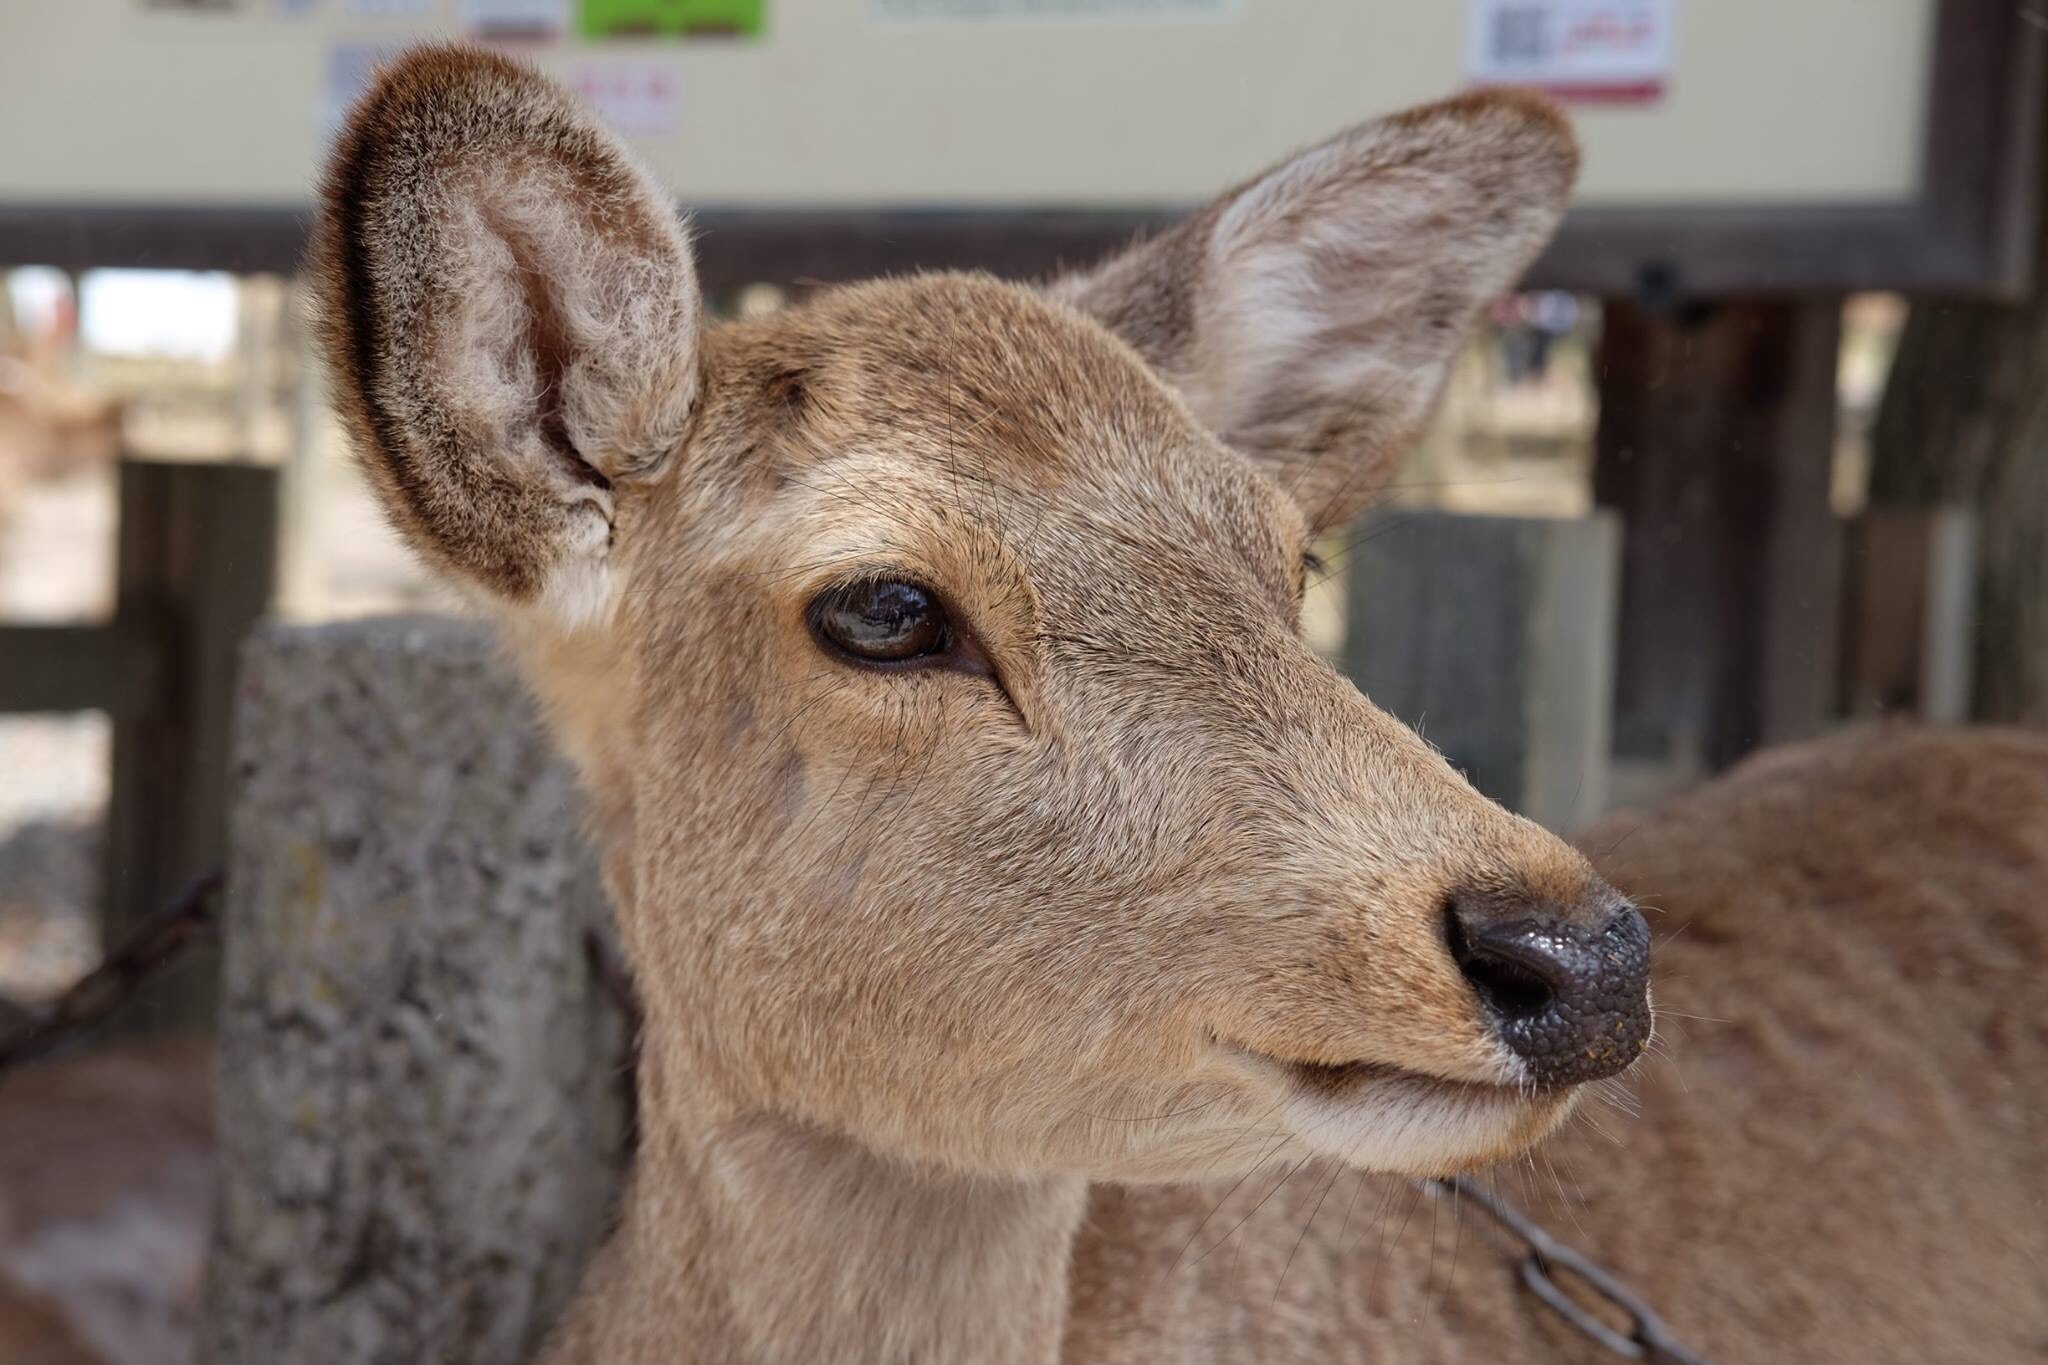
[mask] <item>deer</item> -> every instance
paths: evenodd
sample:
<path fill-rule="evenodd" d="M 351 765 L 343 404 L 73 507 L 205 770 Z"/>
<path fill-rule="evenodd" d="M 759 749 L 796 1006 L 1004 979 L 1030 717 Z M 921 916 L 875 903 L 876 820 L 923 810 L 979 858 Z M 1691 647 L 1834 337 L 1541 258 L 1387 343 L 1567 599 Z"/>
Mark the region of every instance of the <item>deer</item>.
<path fill-rule="evenodd" d="M 1490 802 L 1312 652 L 1297 629 L 1313 539 L 1364 507 L 1391 455 L 1417 431 L 1474 315 L 1524 270 L 1563 214 L 1579 155 L 1555 108 L 1522 93 L 1475 94 L 1354 128 L 1262 175 L 1128 254 L 1039 290 L 957 273 L 844 287 L 757 323 L 707 320 L 682 220 L 620 142 L 532 68 L 479 49 L 427 48 L 396 61 L 350 115 L 323 178 L 312 270 L 335 403 L 385 511 L 430 565 L 486 598 L 586 787 L 625 955 L 642 995 L 641 1139 L 619 1223 L 547 1353 L 551 1361 L 1057 1360 L 1075 1327 L 1070 1280 L 1093 1183 L 1207 1180 L 1314 1156 L 1373 1171 L 1428 1177 L 1514 1154 L 1564 1120 L 1585 1086 L 1629 1067 L 1650 1042 L 1647 922 L 1562 840 Z"/>
<path fill-rule="evenodd" d="M 2006 1078 L 2041 1060 L 2040 1028 L 2013 1021 L 2015 973 L 2044 958 L 2042 919 L 2021 883 L 2047 865 L 2043 743 L 2027 736 L 1860 736 L 1763 763 L 1632 842 L 1670 914 L 1681 960 L 1746 939 L 1811 967 L 1843 934 L 1797 901 L 1833 876 L 1870 893 L 1857 925 L 1891 1014 L 1850 1001 L 1816 1016 L 1813 978 L 1763 968 L 1731 994 L 1812 1036 L 1694 1071 L 1697 1099 L 1636 1066 L 1653 1041 L 1647 920 L 1578 849 L 1494 804 L 1315 655 L 1298 628 L 1314 543 L 1366 507 L 1423 421 L 1475 316 L 1527 268 L 1564 214 L 1580 158 L 1567 120 L 1538 95 L 1480 91 L 1361 124 L 1295 155 L 1107 261 L 1034 285 L 945 272 L 833 287 L 765 319 L 714 321 L 702 305 L 687 225 L 624 145 L 530 66 L 476 48 L 426 47 L 398 59 L 353 110 L 325 171 L 312 262 L 334 402 L 386 514 L 427 564 L 485 604 L 585 785 L 622 943 L 642 1000 L 640 1145 L 615 1228 L 544 1351 L 548 1362 L 1313 1360 L 1585 1358 L 1498 1279 L 1436 1299 L 1432 1324 L 1357 1291 L 1407 1227 L 1362 1240 L 1349 1223 L 1360 1192 L 1516 1160 L 1624 1075 L 1665 1123 L 1595 1174 L 1582 1212 L 1724 1349 L 1890 1360 L 1973 1327 L 1984 1359 L 2040 1341 L 2040 1226 L 2003 1228 L 1994 1308 L 1963 1291 L 1990 1253 L 1937 1247 L 2043 1183 L 2019 1156 L 2038 1135 L 2040 1080 L 1958 1104 L 1938 1142 L 1856 1081 L 1934 1054 L 1897 1047 L 1897 1007 L 1942 935 L 1957 1014 L 1918 1025 L 1961 1065 L 1996 1043 Z M 1751 1155 L 1762 1110 L 1727 1096 L 1745 1085 L 1789 1112 L 1822 1095 L 1889 1124 L 1896 1146 L 1798 1130 L 1799 1193 Z M 1883 1296 L 1823 1302 L 1861 1228 L 1911 1253 L 1861 1280 Z M 1802 1264 L 1726 1291 L 1736 1226 L 1769 1230 Z M 2008 1187 L 1962 1199 L 1968 1173 L 1907 1160 L 1951 1144 Z M 1305 1172 L 1314 1207 L 1267 1233 L 1251 1217 Z M 1867 806 L 1869 837 L 1823 838 L 1829 804 Z M 1746 1221 L 1701 1227 L 1707 1195 L 1740 1190 Z M 1974 919 L 1928 913 L 1950 887 L 1984 894 Z"/>

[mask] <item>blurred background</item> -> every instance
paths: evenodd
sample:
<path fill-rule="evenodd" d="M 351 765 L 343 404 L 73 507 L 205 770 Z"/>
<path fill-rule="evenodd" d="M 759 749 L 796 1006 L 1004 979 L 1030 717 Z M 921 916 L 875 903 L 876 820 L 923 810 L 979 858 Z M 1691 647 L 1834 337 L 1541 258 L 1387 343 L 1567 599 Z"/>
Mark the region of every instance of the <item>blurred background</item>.
<path fill-rule="evenodd" d="M 237 642 L 253 622 L 461 609 L 434 590 L 369 504 L 325 404 L 295 275 L 323 145 L 382 55 L 423 37 L 469 37 L 527 55 L 576 88 L 697 214 L 707 298 L 727 315 L 775 310 L 832 281 L 936 265 L 1038 278 L 1082 262 L 1347 123 L 1479 85 L 1534 84 L 1570 105 L 1587 152 L 1579 206 L 1522 289 L 1492 306 L 1381 510 L 1331 543 L 1309 621 L 1315 642 L 1503 799 L 1562 829 L 1693 784 L 1758 747 L 1880 713 L 1950 720 L 2048 720 L 2048 296 L 2041 287 L 2041 38 L 2048 16 L 2022 0 L 847 0 L 843 0 L 69 0 L 0 11 L 0 998 L 32 1011 L 92 965 L 107 942 L 224 853 Z"/>

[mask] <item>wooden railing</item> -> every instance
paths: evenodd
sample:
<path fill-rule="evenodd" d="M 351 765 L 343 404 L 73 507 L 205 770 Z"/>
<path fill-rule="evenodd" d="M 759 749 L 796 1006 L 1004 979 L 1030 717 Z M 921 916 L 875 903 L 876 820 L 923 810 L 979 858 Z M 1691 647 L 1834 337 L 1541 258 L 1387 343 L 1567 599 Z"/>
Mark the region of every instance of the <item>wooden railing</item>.
<path fill-rule="evenodd" d="M 255 464 L 124 460 L 119 464 L 115 609 L 109 622 L 71 625 L 0 625 L 0 713 L 100 710 L 112 720 L 112 767 L 103 856 L 103 938 L 115 939 L 198 874 L 223 862 L 227 848 L 228 748 L 239 645 L 249 629 L 271 604 L 277 561 L 278 471 Z M 205 1022 L 211 1014 L 211 964 L 201 963 L 151 992 L 140 1021 L 146 1026 Z M 34 773 L 19 773 L 7 780 L 34 782 Z"/>

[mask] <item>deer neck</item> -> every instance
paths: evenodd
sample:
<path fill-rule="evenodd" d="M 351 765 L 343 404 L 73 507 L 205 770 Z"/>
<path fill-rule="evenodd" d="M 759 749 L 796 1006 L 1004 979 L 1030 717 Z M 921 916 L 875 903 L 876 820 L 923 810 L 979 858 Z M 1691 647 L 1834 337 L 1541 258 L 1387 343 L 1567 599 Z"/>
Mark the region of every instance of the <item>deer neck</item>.
<path fill-rule="evenodd" d="M 624 1365 L 702 1361 L 804 1362 L 971 1359 L 1006 1365 L 1050 1365 L 1058 1359 L 1067 1316 L 1071 1251 L 1085 1203 L 1086 1183 L 1078 1178 L 967 1178 L 919 1170 L 876 1154 L 852 1140 L 807 1129 L 779 1117 L 739 1115 L 702 1128 L 676 1123 L 655 1104 L 643 1109 L 643 1135 L 619 1230 L 604 1250 L 548 1359 L 555 1365 L 597 1360 Z"/>

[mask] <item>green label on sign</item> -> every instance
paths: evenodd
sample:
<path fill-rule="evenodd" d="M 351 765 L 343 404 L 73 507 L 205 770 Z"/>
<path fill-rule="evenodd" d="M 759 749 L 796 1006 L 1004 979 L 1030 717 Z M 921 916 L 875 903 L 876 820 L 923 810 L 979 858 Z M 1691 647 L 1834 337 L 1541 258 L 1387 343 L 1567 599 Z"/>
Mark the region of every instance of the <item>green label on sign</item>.
<path fill-rule="evenodd" d="M 586 38 L 737 36 L 756 37 L 764 31 L 767 0 L 579 0 L 578 32 Z"/>

